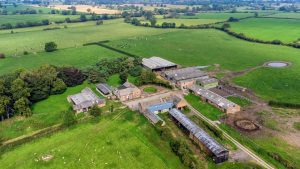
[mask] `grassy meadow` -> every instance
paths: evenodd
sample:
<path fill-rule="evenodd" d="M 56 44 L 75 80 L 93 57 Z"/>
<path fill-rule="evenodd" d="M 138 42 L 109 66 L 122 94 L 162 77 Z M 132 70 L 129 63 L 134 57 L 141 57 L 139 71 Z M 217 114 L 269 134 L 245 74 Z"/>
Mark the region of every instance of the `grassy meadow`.
<path fill-rule="evenodd" d="M 300 94 L 297 92 L 300 87 L 300 83 L 296 83 L 300 80 L 299 69 L 300 71 L 300 50 L 289 47 L 252 43 L 237 39 L 222 32 L 215 30 L 181 30 L 179 31 L 166 33 L 149 37 L 144 37 L 132 39 L 124 39 L 110 42 L 108 44 L 116 48 L 127 51 L 131 53 L 145 57 L 160 56 L 176 63 L 186 66 L 194 66 L 220 64 L 221 68 L 233 71 L 237 71 L 261 65 L 268 61 L 277 60 L 287 61 L 292 63 L 292 65 L 283 69 L 269 68 L 261 68 L 237 78 L 235 80 L 238 84 L 252 89 L 260 96 L 268 100 L 272 99 L 280 101 L 291 102 L 296 103 L 300 101 Z"/>
<path fill-rule="evenodd" d="M 222 20 L 216 19 L 174 19 L 176 18 L 172 19 L 173 18 L 169 19 L 170 18 L 166 19 L 161 18 L 157 19 L 157 23 L 155 24 L 162 25 L 163 22 L 171 23 L 175 23 L 176 25 L 176 27 L 178 27 L 182 24 L 184 24 L 186 26 L 198 25 L 209 24 L 215 23 L 220 21 Z M 150 22 L 143 22 L 142 20 L 142 23 L 149 23 L 150 25 Z"/>
<path fill-rule="evenodd" d="M 198 13 L 194 16 L 181 15 L 180 18 L 183 19 L 215 19 L 220 21 L 224 21 L 231 17 L 238 18 L 243 18 L 251 16 L 254 16 L 254 13 L 225 13 L 219 12 L 221 13 Z"/>
<path fill-rule="evenodd" d="M 288 12 L 286 13 L 278 13 L 271 15 L 265 17 L 269 17 L 284 18 L 299 19 L 300 19 L 300 13 L 292 12 Z"/>
<path fill-rule="evenodd" d="M 14 55 L 19 55 L 23 53 L 23 51 L 33 51 L 38 52 L 43 51 L 44 45 L 46 42 L 53 41 L 57 44 L 59 49 L 73 47 L 77 47 L 81 46 L 85 43 L 92 42 L 107 40 L 113 40 L 125 38 L 134 38 L 138 36 L 142 36 L 160 34 L 166 32 L 174 31 L 176 30 L 169 29 L 161 30 L 163 29 L 158 29 L 139 27 L 134 26 L 124 23 L 122 19 L 112 20 L 104 21 L 104 25 L 96 26 L 95 22 L 87 22 L 80 26 L 69 27 L 66 29 L 60 29 L 48 31 L 38 30 L 33 27 L 34 31 L 24 31 L 18 32 L 13 34 L 7 33 L 2 34 L 0 30 L 0 51 L 5 54 L 9 56 Z"/>
<path fill-rule="evenodd" d="M 73 66 L 81 68 L 85 68 L 89 66 L 95 65 L 98 61 L 104 58 L 122 57 L 123 55 L 114 51 L 101 47 L 97 45 L 92 45 L 88 46 L 80 46 L 75 48 L 71 48 L 61 49 L 53 52 L 47 53 L 48 52 L 30 53 L 29 55 L 25 55 L 17 57 L 9 57 L 3 60 L 0 60 L 0 68 L 1 66 L 0 75 L 2 75 L 14 71 L 18 69 L 30 69 L 38 67 L 44 64 L 50 64 L 58 66 Z M 33 61 L 34 58 L 34 63 Z"/>
<path fill-rule="evenodd" d="M 0 168 L 12 169 L 25 168 L 53 168 L 57 169 L 72 168 L 129 168 L 155 168 L 159 169 L 164 168 L 185 168 L 180 162 L 178 158 L 172 152 L 168 144 L 162 140 L 158 134 L 148 121 L 138 113 L 126 109 L 117 111 L 112 114 L 102 116 L 99 123 L 95 123 L 81 124 L 74 127 L 47 137 L 26 144 L 21 147 L 16 148 L 3 154 L 0 160 Z M 53 159 L 47 162 L 44 161 L 40 158 L 44 155 L 52 155 Z"/>
<path fill-rule="evenodd" d="M 250 18 L 252 19 L 248 19 L 242 20 L 238 22 L 232 22 L 230 23 L 231 27 L 230 30 L 231 30 L 238 33 L 242 33 L 249 37 L 259 39 L 272 41 L 273 40 L 279 40 L 283 42 L 287 43 L 295 41 L 299 38 L 300 38 L 300 30 L 299 28 L 300 24 L 300 20 L 293 19 L 267 18 Z M 282 15 L 281 13 L 277 15 Z M 270 15 L 273 16 L 275 15 Z"/>
<path fill-rule="evenodd" d="M 65 18 L 75 19 L 79 19 L 80 16 L 78 15 L 69 15 L 51 14 L 25 14 L 23 15 L 5 15 L 1 16 L 0 25 L 4 24 L 9 23 L 13 25 L 15 25 L 18 23 L 25 23 L 30 21 L 31 22 L 41 22 L 42 20 L 46 20 L 46 19 L 50 21 L 50 22 L 63 21 L 65 20 Z"/>
<path fill-rule="evenodd" d="M 21 4 L 17 4 L 17 6 L 16 7 L 11 4 L 12 5 L 6 5 L 5 8 L 2 8 L 3 11 L 3 9 L 7 10 L 8 14 L 12 14 L 14 11 L 21 10 L 31 9 L 40 10 L 44 13 L 48 13 L 52 10 L 51 9 L 44 7 L 35 7 L 27 5 Z"/>

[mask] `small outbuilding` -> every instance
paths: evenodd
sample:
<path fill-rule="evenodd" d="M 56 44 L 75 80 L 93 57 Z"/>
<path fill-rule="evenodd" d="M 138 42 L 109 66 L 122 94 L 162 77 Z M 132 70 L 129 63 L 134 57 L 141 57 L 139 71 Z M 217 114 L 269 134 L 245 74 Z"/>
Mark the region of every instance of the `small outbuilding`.
<path fill-rule="evenodd" d="M 83 89 L 80 93 L 73 95 L 68 96 L 67 99 L 69 102 L 73 104 L 73 110 L 77 112 L 78 113 L 82 112 L 86 112 L 92 107 L 96 105 L 99 107 L 101 107 L 105 106 L 105 101 L 104 99 L 100 99 L 91 89 L 87 87 L 88 88 Z"/>
<path fill-rule="evenodd" d="M 205 89 L 209 89 L 214 88 L 218 86 L 218 80 L 215 78 L 208 77 L 210 78 L 206 78 L 198 79 L 196 83 L 197 84 L 204 88 Z"/>
<path fill-rule="evenodd" d="M 112 89 L 113 91 L 112 87 L 105 83 L 100 83 L 96 85 L 96 87 L 97 91 L 101 93 L 106 96 L 108 96 L 112 94 Z"/>

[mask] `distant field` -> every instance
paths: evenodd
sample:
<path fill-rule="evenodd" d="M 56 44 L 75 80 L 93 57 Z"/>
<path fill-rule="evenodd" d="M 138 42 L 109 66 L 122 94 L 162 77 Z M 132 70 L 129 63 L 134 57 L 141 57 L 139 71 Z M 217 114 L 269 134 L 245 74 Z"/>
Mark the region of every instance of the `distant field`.
<path fill-rule="evenodd" d="M 290 19 L 284 19 L 264 18 L 253 18 L 249 19 L 243 20 L 239 22 L 230 23 L 231 27 L 230 29 L 235 32 L 242 33 L 249 37 L 265 40 L 280 40 L 286 43 L 288 43 L 297 40 L 300 36 L 300 20 Z"/>
<path fill-rule="evenodd" d="M 254 13 L 219 13 L 215 12 L 217 13 L 197 13 L 195 16 L 191 16 L 181 15 L 180 18 L 185 19 L 211 19 L 226 20 L 231 17 L 240 18 L 248 17 L 250 16 L 254 16 Z"/>
<path fill-rule="evenodd" d="M 86 12 L 86 14 L 88 9 L 92 10 L 90 11 L 91 13 L 102 14 L 119 14 L 122 12 L 118 10 L 115 10 L 107 9 L 101 6 L 82 5 L 74 5 L 76 7 L 76 11 L 82 12 Z M 68 8 L 72 6 L 72 5 L 51 5 L 50 8 L 60 10 L 69 10 Z"/>
<path fill-rule="evenodd" d="M 256 70 L 256 71 L 237 78 L 236 82 L 241 85 L 252 89 L 260 96 L 267 100 L 277 100 L 296 103 L 300 102 L 300 94 L 298 90 L 300 87 L 300 74 L 298 73 L 300 70 L 300 50 L 291 48 L 272 45 L 268 45 L 252 43 L 237 39 L 222 32 L 214 30 L 180 30 L 182 31 L 173 32 L 147 37 L 143 37 L 132 39 L 124 39 L 110 42 L 109 45 L 144 57 L 159 56 L 170 60 L 184 66 L 194 66 L 203 65 L 220 64 L 221 68 L 236 71 L 260 65 L 271 60 L 280 60 L 292 62 L 291 66 L 283 69 L 267 68 L 263 68 Z"/>
<path fill-rule="evenodd" d="M 284 18 L 287 18 L 300 19 L 300 13 L 297 13 L 292 12 L 288 13 L 277 13 L 272 15 L 266 16 L 269 17 Z"/>
<path fill-rule="evenodd" d="M 139 114 L 125 109 L 102 117 L 99 123 L 93 123 L 83 124 L 56 134 L 50 137 L 46 137 L 24 145 L 2 154 L 0 161 L 0 168 L 7 169 L 30 168 L 53 168 L 57 169 L 74 168 L 122 168 L 126 169 L 139 168 L 149 168 L 164 169 L 171 168 L 175 169 L 180 168 L 186 168 L 181 164 L 179 160 L 171 150 L 168 143 L 162 140 L 158 134 L 147 120 Z M 47 162 L 40 159 L 44 155 L 53 155 L 53 159 Z"/>
<path fill-rule="evenodd" d="M 40 52 L 38 51 L 43 51 L 44 44 L 49 41 L 53 41 L 57 43 L 59 49 L 80 46 L 85 43 L 106 40 L 113 40 L 132 37 L 133 39 L 138 36 L 142 36 L 159 34 L 177 30 L 171 29 L 158 29 L 139 27 L 133 26 L 129 24 L 123 23 L 123 19 L 112 20 L 104 21 L 104 25 L 96 26 L 95 22 L 79 23 L 83 26 L 77 27 L 76 26 L 65 29 L 52 30 L 50 31 L 36 30 L 39 28 L 31 28 L 35 31 L 31 31 L 27 28 L 25 32 L 20 31 L 20 33 L 11 34 L 6 31 L 2 34 L 0 30 L 0 51 L 8 56 L 14 55 L 14 54 L 18 55 L 22 54 L 24 50 L 33 51 Z M 83 25 L 86 24 L 86 26 Z"/>
<path fill-rule="evenodd" d="M 51 22 L 59 21 L 63 21 L 67 18 L 73 19 L 77 19 L 81 16 L 77 15 L 69 15 L 51 14 L 27 14 L 25 15 L 2 15 L 0 21 L 0 25 L 3 24 L 9 23 L 13 25 L 17 24 L 18 23 L 25 23 L 29 21 L 32 22 L 40 22 L 43 20 L 47 19 Z"/>
<path fill-rule="evenodd" d="M 51 9 L 44 7 L 37 7 L 39 6 L 34 7 L 27 5 L 19 4 L 15 7 L 12 5 L 7 5 L 5 9 L 6 10 L 8 11 L 8 14 L 12 14 L 12 12 L 19 10 L 34 9 L 38 11 L 39 10 L 43 11 L 43 13 L 47 13 L 51 11 Z M 2 9 L 4 9 L 3 7 Z"/>
<path fill-rule="evenodd" d="M 215 23 L 223 20 L 217 19 L 157 19 L 157 24 L 160 25 L 164 22 L 172 23 L 176 23 L 176 27 L 181 26 L 179 25 L 183 24 L 187 26 L 196 25 L 208 24 Z M 148 22 L 149 24 L 151 23 L 149 22 Z"/>
<path fill-rule="evenodd" d="M 31 54 L 15 58 L 11 57 L 0 61 L 0 75 L 14 71 L 18 69 L 23 68 L 31 69 L 39 66 L 45 64 L 50 64 L 58 66 L 65 66 L 63 65 L 71 66 L 75 66 L 81 68 L 94 65 L 100 60 L 104 58 L 120 57 L 125 56 L 118 53 L 96 45 L 92 46 L 81 46 L 74 48 L 70 48 L 58 50 L 50 53 L 44 52 L 33 54 Z"/>

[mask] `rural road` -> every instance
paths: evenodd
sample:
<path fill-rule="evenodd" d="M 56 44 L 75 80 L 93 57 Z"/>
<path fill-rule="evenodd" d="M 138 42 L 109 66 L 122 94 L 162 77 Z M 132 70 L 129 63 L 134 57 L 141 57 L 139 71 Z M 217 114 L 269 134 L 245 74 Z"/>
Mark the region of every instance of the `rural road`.
<path fill-rule="evenodd" d="M 222 131 L 225 137 L 233 143 L 239 148 L 246 153 L 251 157 L 259 164 L 267 169 L 276 169 L 273 167 L 258 156 L 251 150 L 244 146 L 236 140 L 233 138 L 228 134 L 212 121 L 211 120 L 207 118 L 194 108 L 189 104 L 188 103 L 188 107 L 199 117 L 203 120 L 205 121 L 216 128 Z"/>

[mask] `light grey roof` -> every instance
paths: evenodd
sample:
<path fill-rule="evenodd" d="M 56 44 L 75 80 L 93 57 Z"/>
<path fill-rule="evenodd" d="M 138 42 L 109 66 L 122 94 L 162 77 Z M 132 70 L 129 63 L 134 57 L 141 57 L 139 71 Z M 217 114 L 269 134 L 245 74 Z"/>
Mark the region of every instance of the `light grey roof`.
<path fill-rule="evenodd" d="M 226 149 L 221 145 L 217 142 L 211 137 L 203 130 L 192 121 L 186 116 L 177 109 L 171 109 L 170 113 L 172 117 L 176 119 L 182 125 L 188 130 L 202 143 L 215 155 L 217 156 L 217 155 L 222 153 L 224 152 L 228 152 L 228 150 Z"/>
<path fill-rule="evenodd" d="M 148 111 L 144 113 L 143 112 L 144 116 L 145 116 L 155 124 L 160 121 L 163 121 L 158 115 L 152 112 L 148 112 Z"/>
<path fill-rule="evenodd" d="M 219 81 L 215 78 L 204 78 L 196 80 L 201 83 L 203 85 L 205 85 L 218 82 Z"/>
<path fill-rule="evenodd" d="M 87 108 L 93 106 L 95 104 L 100 104 L 105 102 L 105 100 L 104 99 L 100 99 L 90 88 L 86 88 L 82 90 L 81 93 L 80 93 L 73 95 L 67 97 L 72 101 L 74 105 L 74 109 L 77 110 L 84 108 Z"/>
<path fill-rule="evenodd" d="M 207 99 L 211 102 L 221 107 L 222 108 L 226 109 L 230 107 L 234 107 L 238 106 L 238 105 L 219 95 L 209 90 L 208 90 L 196 85 L 194 85 L 189 89 L 191 90 L 196 94 L 201 96 Z"/>
<path fill-rule="evenodd" d="M 164 73 L 167 78 L 171 80 L 179 81 L 184 80 L 197 78 L 205 76 L 207 76 L 207 73 L 200 70 L 195 67 L 189 67 L 185 68 L 179 69 L 165 71 Z"/>
<path fill-rule="evenodd" d="M 142 60 L 142 64 L 146 67 L 152 69 L 157 69 L 161 68 L 168 67 L 176 66 L 176 64 L 174 63 L 159 57 L 154 57 L 156 56 L 149 58 L 143 58 Z"/>

